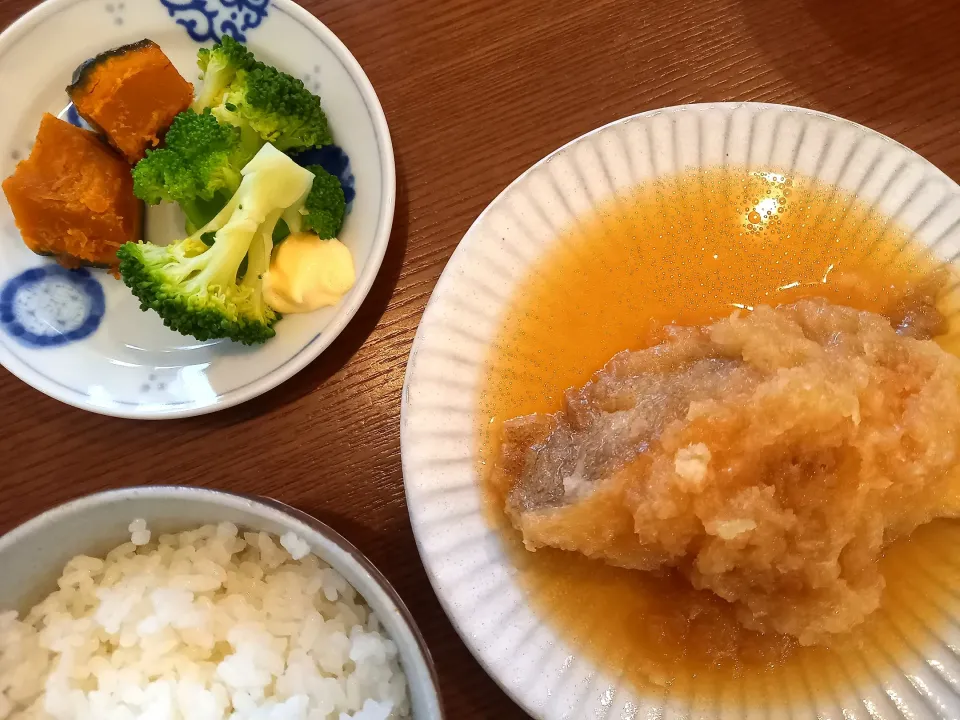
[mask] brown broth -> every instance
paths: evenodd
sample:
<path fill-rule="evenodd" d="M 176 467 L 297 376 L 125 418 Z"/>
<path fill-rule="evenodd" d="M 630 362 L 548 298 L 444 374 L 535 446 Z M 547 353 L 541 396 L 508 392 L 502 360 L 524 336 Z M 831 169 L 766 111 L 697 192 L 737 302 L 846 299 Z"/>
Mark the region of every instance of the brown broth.
<path fill-rule="evenodd" d="M 619 350 L 647 347 L 665 323 L 704 324 L 728 315 L 736 308 L 790 302 L 806 296 L 818 296 L 866 310 L 881 311 L 934 271 L 936 264 L 900 229 L 842 192 L 804 179 L 735 170 L 713 170 L 644 185 L 631 198 L 615 200 L 565 233 L 513 298 L 486 366 L 479 413 L 481 474 L 486 479 L 503 419 L 531 413 L 558 411 L 565 388 L 582 385 Z M 937 521 L 890 547 L 881 563 L 887 584 L 881 609 L 857 630 L 828 647 L 799 647 L 788 638 L 744 631 L 727 604 L 708 593 L 695 592 L 682 578 L 613 568 L 571 553 L 547 549 L 528 554 L 503 517 L 503 500 L 484 482 L 490 518 L 499 528 L 532 605 L 568 642 L 614 676 L 622 675 L 644 693 L 666 695 L 720 710 L 729 705 L 784 705 L 813 693 L 829 704 L 846 696 L 850 686 L 914 654 L 932 640 L 925 628 L 959 616 L 960 565 L 945 551 L 960 544 L 960 522 Z M 950 312 L 952 330 L 940 341 L 954 353 L 960 346 L 956 315 Z"/>

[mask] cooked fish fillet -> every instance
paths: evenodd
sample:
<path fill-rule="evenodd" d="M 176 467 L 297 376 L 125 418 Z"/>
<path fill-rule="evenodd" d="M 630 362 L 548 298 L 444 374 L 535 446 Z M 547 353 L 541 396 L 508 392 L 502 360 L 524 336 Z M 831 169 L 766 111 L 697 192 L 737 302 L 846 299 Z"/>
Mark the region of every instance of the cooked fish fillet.
<path fill-rule="evenodd" d="M 902 320 L 899 335 L 886 317 L 812 299 L 779 308 L 761 307 L 702 328 L 673 328 L 663 343 L 647 350 L 617 354 L 584 388 L 568 390 L 561 413 L 517 418 L 504 424 L 498 481 L 508 488 L 506 510 L 530 550 L 549 545 L 638 570 L 678 567 L 697 588 L 708 589 L 736 605 L 741 623 L 753 629 L 791 634 L 807 645 L 852 628 L 878 607 L 883 581 L 876 564 L 885 543 L 936 517 L 958 515 L 957 468 L 960 457 L 960 361 L 931 341 L 908 336 L 923 332 Z M 914 315 L 933 328 L 935 318 L 928 307 Z"/>

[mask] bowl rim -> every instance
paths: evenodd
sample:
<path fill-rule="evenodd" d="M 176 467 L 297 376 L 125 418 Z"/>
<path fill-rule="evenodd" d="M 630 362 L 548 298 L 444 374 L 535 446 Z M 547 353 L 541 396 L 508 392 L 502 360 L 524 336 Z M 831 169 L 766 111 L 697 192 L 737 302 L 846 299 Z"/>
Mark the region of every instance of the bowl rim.
<path fill-rule="evenodd" d="M 438 673 L 430 651 L 413 615 L 389 580 L 356 546 L 327 524 L 305 512 L 272 498 L 214 489 L 172 485 L 138 486 L 97 492 L 76 498 L 44 510 L 0 536 L 0 554 L 11 549 L 34 533 L 65 517 L 93 507 L 120 503 L 132 499 L 173 499 L 187 502 L 199 500 L 243 511 L 253 511 L 287 526 L 300 537 L 308 530 L 310 537 L 305 538 L 310 544 L 312 553 L 346 576 L 366 576 L 374 593 L 374 601 L 382 608 L 374 608 L 369 592 L 360 592 L 354 579 L 346 578 L 370 607 L 382 617 L 389 613 L 399 617 L 401 629 L 406 632 L 409 647 L 413 648 L 430 684 L 427 699 L 429 706 L 425 720 L 441 720 L 445 717 Z M 410 673 L 405 671 L 410 685 Z"/>
<path fill-rule="evenodd" d="M 769 111 L 820 118 L 841 124 L 878 139 L 887 145 L 902 149 L 914 160 L 923 163 L 928 171 L 959 191 L 960 184 L 924 156 L 912 148 L 879 131 L 857 122 L 834 114 L 799 106 L 777 103 L 746 101 L 710 101 L 679 104 L 649 109 L 612 120 L 570 139 L 529 166 L 494 196 L 469 226 L 454 249 L 435 284 L 423 312 L 408 356 L 401 395 L 400 423 L 401 464 L 404 481 L 404 495 L 418 552 L 434 594 L 462 642 L 483 670 L 518 707 L 533 718 L 541 719 L 546 717 L 534 704 L 529 696 L 525 696 L 507 683 L 508 672 L 485 656 L 484 650 L 462 621 L 463 611 L 457 608 L 450 592 L 441 585 L 436 566 L 424 546 L 427 533 L 423 528 L 423 503 L 411 496 L 412 482 L 408 479 L 420 474 L 410 459 L 410 449 L 417 441 L 411 439 L 409 396 L 412 376 L 418 353 L 422 349 L 424 322 L 439 305 L 440 290 L 459 281 L 453 271 L 467 254 L 464 242 L 479 231 L 486 219 L 518 187 L 557 157 L 567 152 L 585 140 L 596 137 L 608 130 L 641 119 L 666 114 L 690 112 L 705 113 L 714 110 L 733 112 L 744 107 L 756 112 Z M 562 641 L 562 637 L 551 629 L 554 637 Z"/>
<path fill-rule="evenodd" d="M 101 415 L 130 419 L 163 420 L 198 416 L 230 408 L 266 393 L 288 380 L 303 369 L 327 349 L 353 319 L 368 296 L 379 273 L 390 242 L 396 209 L 396 165 L 394 149 L 385 113 L 371 82 L 359 62 L 342 41 L 318 18 L 292 0 L 270 0 L 270 4 L 308 29 L 336 56 L 354 82 L 368 111 L 377 141 L 381 167 L 380 180 L 382 195 L 379 211 L 379 221 L 372 240 L 370 255 L 357 277 L 353 288 L 325 327 L 291 357 L 279 366 L 241 387 L 218 395 L 213 401 L 200 406 L 179 407 L 101 406 L 47 380 L 30 366 L 0 346 L 0 362 L 9 372 L 40 392 L 71 406 Z M 40 4 L 25 12 L 0 33 L 0 48 L 15 44 L 26 34 L 66 7 L 74 4 L 80 0 L 43 0 Z"/>

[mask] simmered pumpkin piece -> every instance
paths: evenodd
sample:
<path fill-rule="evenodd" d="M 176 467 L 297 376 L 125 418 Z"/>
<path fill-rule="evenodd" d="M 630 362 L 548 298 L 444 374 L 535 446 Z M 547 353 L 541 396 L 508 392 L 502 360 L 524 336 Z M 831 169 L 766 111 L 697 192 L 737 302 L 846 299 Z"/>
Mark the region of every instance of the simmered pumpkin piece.
<path fill-rule="evenodd" d="M 76 127 L 45 113 L 31 155 L 19 163 L 14 173 L 4 181 L 2 186 L 25 244 L 35 253 L 55 256 L 67 267 L 83 264 L 114 267 L 117 263 L 116 251 L 124 242 L 140 240 L 142 224 L 142 204 L 134 197 L 132 176 L 128 164 L 93 133 Z"/>
<path fill-rule="evenodd" d="M 103 132 L 114 146 L 118 148 L 131 165 L 143 158 L 147 148 L 156 147 L 177 114 L 189 107 L 193 99 L 193 86 L 183 78 L 160 48 L 150 40 L 143 41 L 105 52 L 78 68 L 67 91 L 82 118 Z"/>

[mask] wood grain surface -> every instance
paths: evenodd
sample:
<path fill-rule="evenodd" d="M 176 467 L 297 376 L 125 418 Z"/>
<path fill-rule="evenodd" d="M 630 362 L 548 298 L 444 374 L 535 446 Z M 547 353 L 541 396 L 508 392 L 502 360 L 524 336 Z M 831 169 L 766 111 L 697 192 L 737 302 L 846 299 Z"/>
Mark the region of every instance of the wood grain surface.
<path fill-rule="evenodd" d="M 449 256 L 475 217 L 516 176 L 547 153 L 583 133 L 618 118 L 658 107 L 701 101 L 752 100 L 799 105 L 843 116 L 885 133 L 926 156 L 954 179 L 960 178 L 960 54 L 955 52 L 960 23 L 957 0 L 450 0 L 302 0 L 353 51 L 377 90 L 394 138 L 398 172 L 398 199 L 393 233 L 383 268 L 367 301 L 345 332 L 319 359 L 281 387 L 243 406 L 204 417 L 180 421 L 140 422 L 98 417 L 48 399 L 0 368 L 0 533 L 55 504 L 92 491 L 141 484 L 187 484 L 269 495 L 312 513 L 345 534 L 383 570 L 410 606 L 436 659 L 449 718 L 524 718 L 474 661 L 439 607 L 419 560 L 404 502 L 399 445 L 400 396 L 407 356 L 422 310 Z M 0 0 L 0 28 L 36 4 L 35 0 Z"/>

